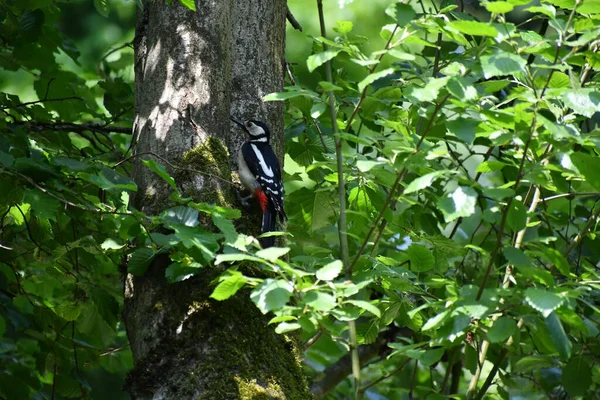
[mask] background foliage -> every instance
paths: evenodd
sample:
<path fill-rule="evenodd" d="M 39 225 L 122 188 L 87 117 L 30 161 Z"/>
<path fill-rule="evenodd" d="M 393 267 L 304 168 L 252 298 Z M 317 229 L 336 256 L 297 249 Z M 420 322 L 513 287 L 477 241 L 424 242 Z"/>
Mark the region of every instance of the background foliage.
<path fill-rule="evenodd" d="M 266 101 L 286 101 L 286 205 L 289 217 L 287 248 L 256 249 L 256 240 L 236 231 L 232 221 L 240 215 L 236 208 L 194 202 L 178 193 L 168 161 L 149 157 L 144 164 L 173 185 L 172 208 L 154 217 L 128 208 L 129 193 L 137 189 L 129 177 L 133 99 L 132 47 L 135 2 L 108 1 L 0 0 L 0 111 L 0 300 L 0 396 L 4 398 L 127 398 L 121 388 L 132 362 L 120 316 L 125 258 L 129 257 L 129 273 L 142 275 L 156 254 L 168 252 L 173 260 L 165 275 L 173 282 L 189 278 L 211 264 L 232 264 L 215 285 L 214 299 L 224 300 L 246 285 L 258 309 L 270 314 L 278 332 L 299 331 L 306 342 L 306 369 L 316 393 L 335 379 L 328 367 L 352 364 L 345 356 L 357 344 L 371 350 L 369 363 L 327 393 L 332 398 L 442 398 L 446 396 L 555 398 L 596 396 L 600 382 L 600 313 L 597 222 L 600 194 L 598 146 L 600 10 L 596 1 L 549 0 L 539 4 L 521 0 L 473 5 L 382 1 L 326 2 L 324 12 L 329 38 L 322 37 L 317 10 L 299 0 L 288 3 L 305 31 L 289 30 L 287 91 L 267 96 Z M 265 274 L 245 276 L 240 266 L 249 261 L 258 264 Z M 340 230 L 348 235 L 348 261 L 340 247 Z M 340 202 L 338 159 L 345 179 Z M 155 233 L 159 226 L 168 227 L 171 234 Z M 340 129 L 334 140 L 332 118 Z"/>

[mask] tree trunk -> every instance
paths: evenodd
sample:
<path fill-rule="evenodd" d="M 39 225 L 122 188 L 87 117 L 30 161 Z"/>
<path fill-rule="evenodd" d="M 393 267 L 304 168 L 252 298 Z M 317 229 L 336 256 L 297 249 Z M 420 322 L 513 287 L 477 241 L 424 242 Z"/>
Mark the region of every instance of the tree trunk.
<path fill-rule="evenodd" d="M 156 214 L 168 207 L 171 190 L 159 177 L 141 164 L 141 158 L 151 158 L 153 153 L 184 169 L 167 167 L 183 194 L 199 201 L 236 207 L 234 188 L 224 181 L 231 181 L 231 170 L 236 169 L 235 156 L 244 136 L 230 123 L 229 116 L 262 119 L 270 124 L 275 148 L 282 154 L 282 105 L 275 103 L 261 103 L 261 96 L 282 89 L 283 77 L 286 5 L 284 0 L 226 0 L 197 2 L 197 12 L 192 12 L 175 1 L 170 6 L 163 0 L 150 0 L 138 15 L 135 44 L 136 91 L 134 132 L 136 157 L 133 174 L 139 188 L 132 205 L 150 214 Z M 135 367 L 128 379 L 128 388 L 133 398 L 172 399 L 311 399 L 301 367 L 301 352 L 293 338 L 275 334 L 265 318 L 250 301 L 247 293 L 240 293 L 229 301 L 219 302 L 209 299 L 212 289 L 211 282 L 222 270 L 207 266 L 197 276 L 179 283 L 169 284 L 165 278 L 165 269 L 169 262 L 168 257 L 158 257 L 143 277 L 127 276 L 124 318 L 133 355 Z M 241 226 L 258 225 L 258 219 L 242 221 Z M 204 172 L 199 174 L 188 169 Z"/>

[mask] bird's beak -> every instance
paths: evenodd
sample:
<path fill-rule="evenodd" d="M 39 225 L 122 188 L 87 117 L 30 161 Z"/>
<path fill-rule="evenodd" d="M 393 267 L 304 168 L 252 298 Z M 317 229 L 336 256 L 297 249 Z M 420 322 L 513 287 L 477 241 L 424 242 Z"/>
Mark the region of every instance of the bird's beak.
<path fill-rule="evenodd" d="M 232 116 L 230 116 L 231 121 L 235 122 L 237 124 L 243 128 L 245 128 L 243 121 L 240 120 Z"/>

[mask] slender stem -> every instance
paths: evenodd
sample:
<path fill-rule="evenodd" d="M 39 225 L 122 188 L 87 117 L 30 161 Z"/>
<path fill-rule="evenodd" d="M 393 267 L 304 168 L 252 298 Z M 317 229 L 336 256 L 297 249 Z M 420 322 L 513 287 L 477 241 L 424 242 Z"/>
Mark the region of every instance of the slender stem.
<path fill-rule="evenodd" d="M 347 233 L 346 206 L 346 194 L 342 148 L 342 139 L 339 137 L 338 132 L 335 99 L 333 91 L 328 91 L 329 110 L 335 144 L 337 167 L 338 187 L 338 191 L 340 211 L 338 225 L 338 229 L 342 262 L 345 270 L 347 279 L 352 280 L 352 272 L 349 266 L 349 255 Z M 360 390 L 360 361 L 358 351 L 358 344 L 355 321 L 348 321 L 353 376 L 354 378 L 354 389 L 355 399 L 359 400 L 361 396 Z M 317 0 L 317 4 L 319 17 L 321 36 L 326 37 L 326 32 L 323 9 L 322 0 Z M 329 83 L 333 84 L 331 64 L 329 59 L 325 64 L 326 78 Z M 323 43 L 324 51 L 328 47 Z"/>

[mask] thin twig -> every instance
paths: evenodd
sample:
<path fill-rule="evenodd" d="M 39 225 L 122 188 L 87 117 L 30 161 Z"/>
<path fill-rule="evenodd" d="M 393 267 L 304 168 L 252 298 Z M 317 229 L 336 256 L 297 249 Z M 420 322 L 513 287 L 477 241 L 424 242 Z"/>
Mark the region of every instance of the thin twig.
<path fill-rule="evenodd" d="M 291 12 L 289 7 L 290 6 L 286 5 L 286 17 L 288 21 L 292 26 L 293 27 L 301 32 L 303 31 L 302 27 Z"/>
<path fill-rule="evenodd" d="M 51 130 L 56 131 L 73 132 L 80 133 L 85 131 L 109 133 L 113 132 L 116 133 L 131 134 L 132 130 L 128 127 L 120 127 L 109 125 L 94 123 L 88 123 L 78 124 L 60 121 L 52 122 L 41 122 L 17 121 L 13 125 L 23 125 L 28 126 L 31 130 L 36 131 Z"/>
<path fill-rule="evenodd" d="M 386 374 L 372 382 L 362 387 L 360 390 L 363 393 L 370 388 L 385 380 L 389 378 L 395 374 L 401 371 L 411 360 L 409 357 L 407 360 L 398 367 L 390 372 Z"/>
<path fill-rule="evenodd" d="M 160 160 L 160 161 L 174 169 L 191 172 L 206 176 L 210 178 L 216 179 L 221 181 L 227 184 L 232 186 L 236 186 L 236 184 L 228 180 L 218 176 L 206 172 L 188 168 L 178 166 L 170 162 L 166 159 L 153 152 L 141 152 L 143 153 L 138 153 L 125 158 L 116 163 L 112 168 L 114 169 L 118 167 L 124 163 L 129 161 L 134 158 L 146 155 L 150 155 Z"/>
<path fill-rule="evenodd" d="M 71 96 L 67 97 L 51 99 L 45 99 L 34 101 L 27 102 L 15 105 L 0 107 L 0 110 L 11 109 L 37 104 L 42 103 L 54 102 L 70 100 L 77 100 L 82 101 L 84 100 L 80 97 L 76 96 Z"/>

